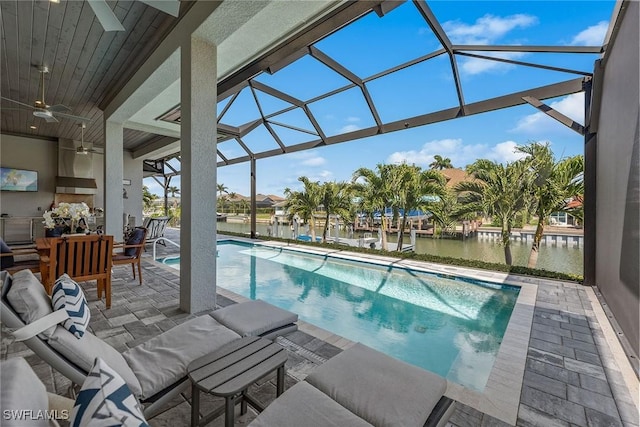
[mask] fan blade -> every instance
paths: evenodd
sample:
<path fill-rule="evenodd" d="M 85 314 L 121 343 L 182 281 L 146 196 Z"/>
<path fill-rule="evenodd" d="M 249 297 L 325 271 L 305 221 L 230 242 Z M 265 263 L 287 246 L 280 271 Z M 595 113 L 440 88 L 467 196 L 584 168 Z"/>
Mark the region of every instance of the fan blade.
<path fill-rule="evenodd" d="M 55 116 L 72 120 L 89 124 L 90 122 L 91 124 L 92 120 L 88 118 L 80 116 L 77 116 L 69 114 L 68 114 L 55 111 L 52 112 Z"/>
<path fill-rule="evenodd" d="M 179 0 L 140 0 L 141 2 L 146 4 L 156 9 L 171 15 L 175 17 L 179 17 L 179 6 L 180 8 Z"/>
<path fill-rule="evenodd" d="M 48 108 L 48 110 L 52 112 L 56 112 L 71 111 L 71 108 L 61 104 L 56 104 L 58 105 L 54 105 Z"/>
<path fill-rule="evenodd" d="M 55 123 L 59 122 L 56 118 L 52 116 L 47 116 L 49 117 L 45 117 L 43 118 L 47 121 L 46 122 L 50 123 L 57 122 Z"/>
<path fill-rule="evenodd" d="M 4 97 L 0 97 L 4 100 L 17 104 L 33 109 L 38 109 L 32 105 L 27 104 L 11 99 Z"/>
<path fill-rule="evenodd" d="M 106 0 L 87 0 L 89 4 L 95 13 L 96 17 L 103 27 L 105 31 L 124 31 L 124 28 L 116 16 L 113 11 L 106 2 Z"/>

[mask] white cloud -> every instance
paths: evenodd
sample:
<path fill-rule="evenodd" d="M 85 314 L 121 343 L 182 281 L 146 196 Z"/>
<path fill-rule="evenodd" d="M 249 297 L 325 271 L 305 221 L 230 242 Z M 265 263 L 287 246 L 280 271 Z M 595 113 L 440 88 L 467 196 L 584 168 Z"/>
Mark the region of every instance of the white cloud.
<path fill-rule="evenodd" d="M 326 180 L 330 179 L 333 175 L 332 171 L 324 170 L 317 174 L 323 179 L 321 180 Z"/>
<path fill-rule="evenodd" d="M 356 122 L 360 122 L 361 119 L 359 117 L 351 116 L 349 117 L 347 117 L 346 121 L 349 122 L 353 123 Z"/>
<path fill-rule="evenodd" d="M 530 133 L 537 133 L 535 134 L 550 132 L 558 129 L 558 126 L 563 126 L 547 115 L 541 112 L 537 112 L 526 116 L 520 119 L 515 128 L 511 131 Z M 557 100 L 547 105 L 560 112 L 581 124 L 584 124 L 584 93 L 578 93 L 569 95 L 558 101 Z"/>
<path fill-rule="evenodd" d="M 507 63 L 478 58 L 470 58 L 468 57 L 461 60 L 461 69 L 465 74 L 474 75 L 489 71 L 504 72 L 516 66 L 515 65 Z M 498 58 L 514 60 L 527 55 L 523 52 L 480 52 L 484 56 L 488 56 Z"/>
<path fill-rule="evenodd" d="M 488 156 L 484 157 L 496 161 L 500 163 L 512 162 L 520 159 L 526 157 L 526 154 L 516 151 L 515 149 L 518 144 L 513 141 L 504 141 L 506 142 L 499 143 L 492 147 Z"/>
<path fill-rule="evenodd" d="M 434 159 L 435 155 L 450 158 L 454 167 L 462 168 L 480 158 L 488 159 L 502 163 L 514 161 L 524 156 L 520 153 L 515 153 L 516 142 L 512 141 L 506 141 L 490 146 L 486 144 L 464 144 L 462 139 L 444 139 L 430 141 L 424 144 L 420 150 L 412 150 L 395 152 L 388 156 L 387 163 L 402 163 L 415 164 L 426 168 Z"/>
<path fill-rule="evenodd" d="M 339 133 L 346 133 L 355 131 L 360 129 L 360 127 L 358 125 L 354 124 L 348 124 L 339 129 Z"/>
<path fill-rule="evenodd" d="M 501 17 L 488 14 L 476 20 L 474 24 L 469 25 L 458 21 L 448 21 L 443 24 L 445 31 L 453 43 L 460 44 L 470 44 L 485 45 L 493 43 L 502 38 L 509 32 L 517 28 L 525 28 L 537 24 L 537 18 L 531 15 L 519 14 Z M 515 66 L 507 63 L 477 58 L 464 58 L 460 60 L 462 72 L 469 75 L 475 75 L 487 72 L 504 72 Z M 481 55 L 505 59 L 515 59 L 523 57 L 527 53 L 519 52 L 480 52 Z"/>
<path fill-rule="evenodd" d="M 608 29 L 609 23 L 606 21 L 601 21 L 595 25 L 590 26 L 573 37 L 571 44 L 575 45 L 598 46 L 603 44 L 604 38 Z"/>
<path fill-rule="evenodd" d="M 482 17 L 477 19 L 474 24 L 469 25 L 459 21 L 448 21 L 443 24 L 443 28 L 453 43 L 458 44 L 489 44 L 499 39 L 511 31 L 517 28 L 526 28 L 531 26 L 537 24 L 538 20 L 535 16 L 523 14 L 518 14 L 502 17 L 487 14 Z"/>
<path fill-rule="evenodd" d="M 322 157 L 316 156 L 317 157 L 312 157 L 302 161 L 301 164 L 307 166 L 316 167 L 325 164 L 326 160 Z"/>

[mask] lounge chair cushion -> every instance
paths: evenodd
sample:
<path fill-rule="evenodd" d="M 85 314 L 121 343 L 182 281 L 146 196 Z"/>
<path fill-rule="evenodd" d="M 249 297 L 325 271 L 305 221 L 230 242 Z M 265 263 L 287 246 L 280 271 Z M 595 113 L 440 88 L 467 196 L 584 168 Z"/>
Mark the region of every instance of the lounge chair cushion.
<path fill-rule="evenodd" d="M 148 427 L 147 423 L 137 400 L 133 395 L 120 375 L 101 359 L 97 358 L 81 388 L 72 411 L 70 423 L 74 426 L 99 426 L 116 425 L 124 427 Z"/>
<path fill-rule="evenodd" d="M 18 357 L 3 361 L 0 369 L 2 373 L 2 381 L 0 404 L 3 417 L 3 425 L 23 426 L 48 427 L 49 424 L 45 417 L 37 418 L 37 414 L 49 408 L 48 400 L 48 396 L 44 385 L 36 375 L 24 358 Z M 5 411 L 30 411 L 33 415 L 33 419 L 22 419 L 20 422 L 16 417 L 10 422 L 6 417 Z"/>
<path fill-rule="evenodd" d="M 21 270 L 11 275 L 11 286 L 6 295 L 8 301 L 19 316 L 27 324 L 31 323 L 51 313 L 52 309 L 51 300 L 44 289 L 42 284 L 30 270 Z M 41 333 L 40 338 L 47 339 L 55 332 L 55 327 L 51 327 Z"/>
<path fill-rule="evenodd" d="M 194 360 L 212 352 L 227 343 L 240 338 L 239 335 L 219 323 L 210 316 L 205 315 L 190 320 L 167 331 L 123 353 L 123 356 L 140 382 L 143 399 L 148 398 L 171 385 L 187 375 L 187 366 Z"/>
<path fill-rule="evenodd" d="M 13 266 L 14 264 L 14 257 L 12 256 L 3 256 L 5 257 L 0 257 L 0 269 L 3 270 Z M 0 253 L 12 253 L 12 251 L 4 241 L 1 237 L 0 239 Z"/>
<path fill-rule="evenodd" d="M 372 426 L 370 424 L 343 407 L 314 387 L 303 381 L 298 383 L 273 402 L 250 423 L 250 427 L 298 427 L 302 426 L 309 427 L 348 427 Z"/>
<path fill-rule="evenodd" d="M 140 383 L 131 369 L 121 354 L 111 346 L 89 332 L 85 332 L 82 338 L 78 339 L 66 329 L 58 325 L 49 340 L 49 344 L 57 351 L 80 368 L 87 372 L 90 371 L 96 358 L 100 357 L 124 379 L 132 392 L 137 396 L 142 396 L 142 389 Z"/>
<path fill-rule="evenodd" d="M 61 325 L 79 339 L 84 335 L 90 320 L 90 310 L 83 292 L 79 285 L 70 277 L 65 273 L 56 280 L 52 292 L 52 306 L 54 310 L 65 309 L 69 317 Z"/>
<path fill-rule="evenodd" d="M 335 356 L 312 372 L 305 380 L 349 410 L 374 425 L 382 427 L 407 426 L 423 426 L 435 406 L 446 390 L 446 380 L 437 375 L 393 358 L 359 343 Z"/>
<path fill-rule="evenodd" d="M 212 315 L 217 321 L 225 325 L 236 332 L 243 337 L 250 336 L 260 336 L 267 332 L 281 328 L 285 326 L 290 325 L 298 320 L 298 315 L 267 303 L 261 300 L 254 300 L 231 305 L 214 311 Z"/>

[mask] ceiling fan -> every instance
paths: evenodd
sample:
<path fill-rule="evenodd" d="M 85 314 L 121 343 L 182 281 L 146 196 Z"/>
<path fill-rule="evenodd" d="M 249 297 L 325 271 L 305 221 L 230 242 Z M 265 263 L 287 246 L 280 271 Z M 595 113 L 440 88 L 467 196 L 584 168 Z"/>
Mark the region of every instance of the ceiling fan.
<path fill-rule="evenodd" d="M 88 3 L 93 10 L 98 20 L 103 27 L 105 31 L 124 31 L 124 28 L 109 5 L 107 4 L 106 0 L 88 0 Z M 161 11 L 177 17 L 179 16 L 179 0 L 139 0 L 139 1 Z"/>
<path fill-rule="evenodd" d="M 78 124 L 81 128 L 81 145 L 79 146 L 75 149 L 77 155 L 78 154 L 83 155 L 88 155 L 86 154 L 97 152 L 97 151 L 92 148 L 86 147 L 84 145 L 84 129 L 86 128 L 86 124 L 84 123 Z"/>
<path fill-rule="evenodd" d="M 70 108 L 61 104 L 50 106 L 44 101 L 45 87 L 44 75 L 49 72 L 48 66 L 39 66 L 38 70 L 41 76 L 40 85 L 41 89 L 40 98 L 35 100 L 33 105 L 28 104 L 2 96 L 2 99 L 34 110 L 32 113 L 35 117 L 45 119 L 48 123 L 59 122 L 58 118 L 64 118 L 77 121 L 80 121 L 84 123 L 92 121 L 87 118 L 66 113 L 67 111 L 71 111 Z"/>
<path fill-rule="evenodd" d="M 65 141 L 64 145 L 62 145 L 62 141 L 59 142 L 59 148 L 66 151 L 71 151 L 78 155 L 87 155 L 91 153 L 102 153 L 104 152 L 100 149 L 97 150 L 84 145 L 84 131 L 86 128 L 86 123 L 79 123 L 78 125 L 81 129 L 81 138 L 80 145 L 76 147 L 75 146 L 76 141 L 66 140 Z"/>

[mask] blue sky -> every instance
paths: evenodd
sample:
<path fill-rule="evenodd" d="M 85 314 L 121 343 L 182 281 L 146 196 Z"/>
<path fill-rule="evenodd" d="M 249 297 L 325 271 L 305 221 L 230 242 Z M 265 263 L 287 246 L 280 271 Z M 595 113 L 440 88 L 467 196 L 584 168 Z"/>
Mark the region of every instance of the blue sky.
<path fill-rule="evenodd" d="M 583 138 L 528 105 L 473 116 L 257 161 L 257 189 L 259 193 L 282 195 L 285 188 L 299 189 L 298 177 L 303 175 L 315 180 L 349 180 L 353 171 L 360 167 L 374 168 L 378 163 L 407 162 L 426 167 L 436 154 L 450 158 L 454 166 L 463 167 L 481 157 L 501 162 L 516 160 L 514 146 L 533 141 L 549 141 L 557 158 L 583 153 Z M 614 1 L 472 1 L 435 1 L 428 4 L 454 44 L 602 45 L 614 5 Z M 365 78 L 404 62 L 437 50 L 441 46 L 412 3 L 408 1 L 381 19 L 372 13 L 317 43 L 316 47 L 360 77 Z M 366 84 L 383 123 L 456 106 L 457 98 L 448 56 L 444 55 L 370 82 Z M 479 59 L 456 56 L 465 102 L 470 103 L 510 93 L 579 77 L 575 74 L 561 73 Z M 262 74 L 256 80 L 305 101 L 347 84 L 346 80 L 310 56 L 306 56 L 272 75 Z M 309 105 L 311 110 L 327 136 L 374 126 L 375 122 L 359 89 L 355 88 Z M 513 52 L 496 54 L 506 58 L 591 72 L 598 55 L 528 54 Z M 258 118 L 260 113 L 250 92 L 244 89 L 220 121 L 236 126 Z M 218 181 L 237 194 L 250 195 L 249 163 L 218 168 Z M 580 123 L 584 123 L 583 94 L 544 101 Z M 262 125 L 243 140 L 254 152 L 279 147 Z M 315 136 L 274 125 L 275 130 L 286 145 L 315 140 Z M 314 130 L 304 114 L 298 109 L 271 119 L 308 130 Z M 288 105 L 262 92 L 256 92 L 265 115 L 280 110 Z M 229 158 L 244 155 L 242 148 L 234 141 L 220 143 L 218 149 Z M 154 181 L 146 179 L 144 184 L 159 195 L 162 191 Z M 218 106 L 219 114 L 229 100 L 224 100 Z M 179 178 L 173 178 L 172 185 L 179 186 Z"/>

